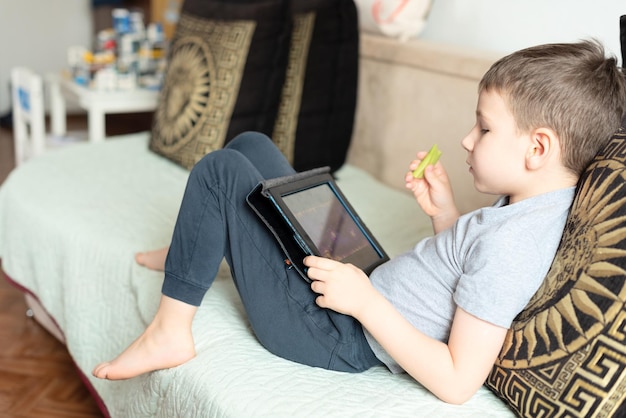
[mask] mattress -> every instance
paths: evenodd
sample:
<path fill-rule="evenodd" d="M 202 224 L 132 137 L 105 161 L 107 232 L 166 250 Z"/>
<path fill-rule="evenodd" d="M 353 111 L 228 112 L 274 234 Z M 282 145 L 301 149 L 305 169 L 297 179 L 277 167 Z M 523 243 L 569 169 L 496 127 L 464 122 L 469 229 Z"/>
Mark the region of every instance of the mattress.
<path fill-rule="evenodd" d="M 458 406 L 442 403 L 407 375 L 393 375 L 381 366 L 359 374 L 334 372 L 296 364 L 270 354 L 255 340 L 226 266 L 222 266 L 218 277 L 199 308 L 192 327 L 198 355 L 186 364 L 124 381 L 105 381 L 92 378 L 90 372 L 95 364 L 114 357 L 139 335 L 152 318 L 160 296 L 162 274 L 136 265 L 133 258 L 136 251 L 160 248 L 169 243 L 188 171 L 147 150 L 148 132 L 112 138 L 97 144 L 82 143 L 44 154 L 15 169 L 0 188 L 0 256 L 5 272 L 19 285 L 37 297 L 64 334 L 67 349 L 89 385 L 105 407 L 103 412 L 113 417 L 344 417 L 419 416 L 442 417 L 506 417 L 514 414 L 484 386 L 466 405 Z M 391 256 L 407 249 L 432 231 L 430 223 L 409 194 L 385 186 L 363 171 L 347 164 L 336 173 L 337 181 L 355 209 Z"/>

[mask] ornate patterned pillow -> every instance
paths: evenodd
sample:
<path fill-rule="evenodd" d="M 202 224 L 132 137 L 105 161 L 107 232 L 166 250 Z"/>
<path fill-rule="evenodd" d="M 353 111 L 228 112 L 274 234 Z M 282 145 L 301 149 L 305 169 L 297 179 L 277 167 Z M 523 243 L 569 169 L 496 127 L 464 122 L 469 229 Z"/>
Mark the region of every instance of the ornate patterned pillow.
<path fill-rule="evenodd" d="M 512 325 L 501 353 L 485 384 L 499 396 L 519 415 L 525 417 L 626 417 L 626 250 L 626 131 L 623 127 L 597 156 L 580 180 L 573 205 L 567 221 L 560 247 L 543 285 Z"/>
<path fill-rule="evenodd" d="M 271 136 L 279 148 L 298 171 L 323 166 L 336 170 L 344 163 L 351 139 L 355 112 L 358 69 L 358 19 L 354 0 L 269 0 L 263 1 L 185 0 L 168 57 L 168 66 L 159 104 L 154 117 L 150 149 L 190 169 L 205 154 L 221 147 L 239 133 L 249 130 L 260 131 Z"/>
<path fill-rule="evenodd" d="M 213 0 L 185 0 L 168 55 L 168 65 L 158 107 L 154 116 L 150 149 L 161 154 L 187 168 L 191 168 L 206 153 L 219 148 L 238 133 L 248 130 L 255 130 L 270 134 L 276 119 L 286 67 L 291 30 L 290 5 L 288 0 L 243 1 Z"/>
<path fill-rule="evenodd" d="M 288 70 L 283 88 L 280 109 L 272 135 L 272 139 L 298 172 L 322 166 L 330 166 L 333 171 L 339 168 L 345 161 L 352 135 L 357 95 L 359 38 L 357 10 L 353 0 L 293 0 L 292 8 L 294 26 L 291 41 Z"/>

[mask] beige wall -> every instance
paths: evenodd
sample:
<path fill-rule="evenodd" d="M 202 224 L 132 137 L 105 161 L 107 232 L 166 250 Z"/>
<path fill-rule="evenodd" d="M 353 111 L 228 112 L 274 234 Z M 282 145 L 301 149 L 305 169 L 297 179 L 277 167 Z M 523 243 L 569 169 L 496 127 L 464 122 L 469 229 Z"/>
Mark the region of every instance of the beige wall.
<path fill-rule="evenodd" d="M 357 109 L 354 133 L 348 160 L 352 164 L 367 170 L 383 182 L 395 188 L 404 190 L 404 176 L 412 159 L 418 150 L 428 150 L 435 142 L 443 153 L 441 158 L 450 176 L 459 209 L 464 212 L 492 203 L 496 197 L 478 194 L 473 187 L 473 181 L 465 162 L 466 154 L 460 143 L 462 139 L 474 124 L 478 82 L 489 67 L 500 55 L 472 49 L 462 48 L 420 40 L 415 40 L 404 43 L 373 35 L 362 35 Z"/>

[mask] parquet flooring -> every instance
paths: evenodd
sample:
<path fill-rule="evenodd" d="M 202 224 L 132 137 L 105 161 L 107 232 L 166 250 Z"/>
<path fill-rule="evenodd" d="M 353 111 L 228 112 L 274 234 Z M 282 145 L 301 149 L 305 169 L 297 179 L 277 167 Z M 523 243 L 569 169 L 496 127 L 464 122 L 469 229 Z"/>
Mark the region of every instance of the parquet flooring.
<path fill-rule="evenodd" d="M 5 280 L 4 274 L 0 273 L 0 365 L 0 416 L 7 418 L 102 417 L 97 405 L 84 385 L 65 347 L 34 320 L 26 315 L 27 307 L 22 294 Z"/>
<path fill-rule="evenodd" d="M 81 379 L 79 374 L 64 346 L 34 320 L 26 315 L 27 307 L 22 294 L 5 280 L 0 263 L 0 418 L 102 418 L 103 416 Z M 134 132 L 149 129 L 150 125 L 151 115 L 147 114 L 107 115 L 107 136 Z M 0 127 L 0 185 L 14 167 L 13 157 L 13 138 L 11 129 Z M 68 118 L 68 131 L 87 129 L 86 119 L 84 114 Z"/>

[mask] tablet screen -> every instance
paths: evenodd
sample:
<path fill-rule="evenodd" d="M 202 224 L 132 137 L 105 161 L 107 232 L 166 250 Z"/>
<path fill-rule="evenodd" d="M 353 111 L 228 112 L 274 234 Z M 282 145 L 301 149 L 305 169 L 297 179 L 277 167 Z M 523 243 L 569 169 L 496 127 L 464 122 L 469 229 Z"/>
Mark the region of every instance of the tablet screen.
<path fill-rule="evenodd" d="M 380 253 L 376 249 L 333 190 L 328 184 L 321 184 L 298 192 L 282 196 L 283 201 L 292 213 L 317 249 L 321 256 L 340 261 L 352 263 L 362 268 L 369 267 L 374 261 L 382 258 Z"/>

